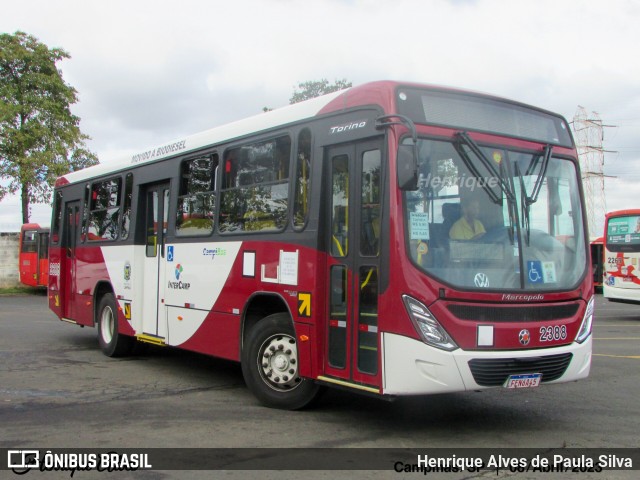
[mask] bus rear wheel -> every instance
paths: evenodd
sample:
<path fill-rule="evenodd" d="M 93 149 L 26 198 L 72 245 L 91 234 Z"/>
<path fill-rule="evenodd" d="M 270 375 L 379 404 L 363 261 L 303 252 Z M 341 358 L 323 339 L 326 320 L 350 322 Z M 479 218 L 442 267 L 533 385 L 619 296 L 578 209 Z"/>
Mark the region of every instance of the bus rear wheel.
<path fill-rule="evenodd" d="M 248 387 L 261 403 L 269 407 L 291 410 L 297 410 L 309 405 L 320 394 L 320 387 L 311 380 L 300 377 L 298 355 L 295 333 L 289 315 L 285 313 L 278 313 L 266 317 L 257 323 L 250 331 L 242 352 L 242 370 L 245 381 Z"/>
<path fill-rule="evenodd" d="M 115 299 L 111 293 L 107 293 L 102 298 L 99 304 L 98 311 L 98 339 L 101 350 L 106 356 L 113 357 L 123 356 L 131 353 L 135 340 L 133 337 L 123 335 L 118 333 L 118 320 L 117 309 Z"/>

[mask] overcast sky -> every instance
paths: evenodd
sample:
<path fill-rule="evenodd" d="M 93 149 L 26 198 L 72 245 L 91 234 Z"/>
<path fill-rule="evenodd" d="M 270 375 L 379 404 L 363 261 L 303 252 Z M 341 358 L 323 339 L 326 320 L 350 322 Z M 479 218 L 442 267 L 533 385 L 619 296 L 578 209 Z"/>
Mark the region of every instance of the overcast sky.
<path fill-rule="evenodd" d="M 597 112 L 605 125 L 604 148 L 617 152 L 605 154 L 605 173 L 618 178 L 606 178 L 606 210 L 640 207 L 640 2 L 635 0 L 243 0 L 226 1 L 166 0 L 22 0 L 2 3 L 0 18 L 0 33 L 27 32 L 49 46 L 64 48 L 72 58 L 59 63 L 65 81 L 77 89 L 80 98 L 73 111 L 81 117 L 81 129 L 92 138 L 87 144 L 102 162 L 257 113 L 265 106 L 275 108 L 286 105 L 298 81 L 345 78 L 355 85 L 381 79 L 403 80 L 452 86 L 499 95 L 555 111 L 572 121 L 580 104 L 590 113 Z M 0 201 L 0 231 L 16 231 L 21 223 L 19 199 L 14 197 Z M 46 206 L 33 206 L 31 221 L 49 223 L 50 209 Z"/>

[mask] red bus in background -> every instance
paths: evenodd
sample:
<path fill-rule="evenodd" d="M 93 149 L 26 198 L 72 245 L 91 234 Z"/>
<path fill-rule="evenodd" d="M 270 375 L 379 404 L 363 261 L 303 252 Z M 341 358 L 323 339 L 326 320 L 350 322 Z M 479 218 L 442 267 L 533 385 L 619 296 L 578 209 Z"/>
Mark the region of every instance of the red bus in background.
<path fill-rule="evenodd" d="M 99 344 L 107 356 L 126 355 L 136 341 L 176 347 L 240 362 L 247 386 L 265 406 L 289 409 L 303 408 L 327 385 L 385 397 L 479 390 L 492 387 L 521 388 L 578 380 L 589 375 L 592 347 L 593 289 L 577 151 L 566 120 L 557 114 L 498 97 L 440 87 L 392 82 L 375 82 L 326 95 L 144 150 L 132 156 L 64 175 L 55 184 L 50 253 L 49 306 L 61 320 L 82 326 L 97 326 Z"/>
<path fill-rule="evenodd" d="M 19 279 L 22 284 L 33 287 L 47 287 L 49 270 L 48 259 L 49 235 L 50 229 L 35 223 L 28 223 L 21 226 L 19 242 Z"/>

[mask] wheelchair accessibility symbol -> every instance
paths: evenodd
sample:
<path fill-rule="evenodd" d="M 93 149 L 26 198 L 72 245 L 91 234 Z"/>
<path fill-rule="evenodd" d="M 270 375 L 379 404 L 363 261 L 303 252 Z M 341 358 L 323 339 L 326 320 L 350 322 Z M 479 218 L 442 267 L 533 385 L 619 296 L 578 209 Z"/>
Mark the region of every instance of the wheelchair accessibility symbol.
<path fill-rule="evenodd" d="M 542 270 L 542 261 L 527 261 L 527 265 L 528 279 L 530 283 L 543 283 L 544 281 Z"/>
<path fill-rule="evenodd" d="M 167 261 L 169 262 L 173 262 L 174 260 L 174 246 L 168 246 L 167 249 Z"/>

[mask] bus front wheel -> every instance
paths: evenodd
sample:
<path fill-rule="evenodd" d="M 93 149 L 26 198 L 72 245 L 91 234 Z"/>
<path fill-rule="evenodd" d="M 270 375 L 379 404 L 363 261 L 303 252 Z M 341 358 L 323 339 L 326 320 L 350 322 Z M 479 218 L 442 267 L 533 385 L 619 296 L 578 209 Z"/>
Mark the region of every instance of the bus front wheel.
<path fill-rule="evenodd" d="M 132 337 L 123 335 L 118 333 L 118 318 L 115 297 L 110 293 L 106 293 L 101 300 L 98 309 L 98 337 L 100 348 L 105 355 L 111 357 L 116 357 L 126 355 L 130 353 L 136 340 Z"/>
<path fill-rule="evenodd" d="M 300 377 L 298 353 L 294 330 L 289 315 L 285 313 L 277 313 L 264 318 L 255 325 L 250 331 L 242 352 L 241 366 L 245 382 L 254 395 L 265 405 L 269 407 L 292 410 L 300 409 L 310 404 L 320 393 L 320 387 L 311 380 Z"/>

